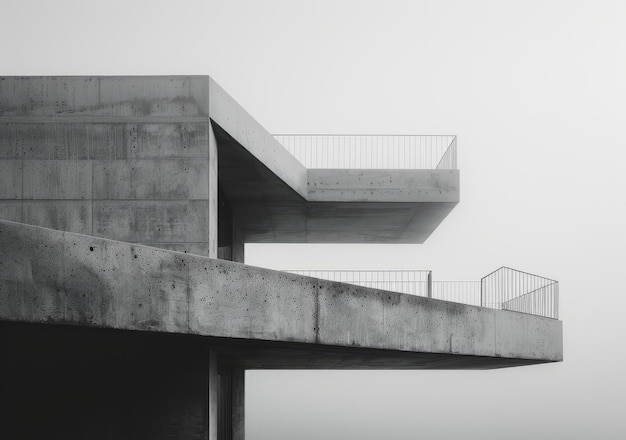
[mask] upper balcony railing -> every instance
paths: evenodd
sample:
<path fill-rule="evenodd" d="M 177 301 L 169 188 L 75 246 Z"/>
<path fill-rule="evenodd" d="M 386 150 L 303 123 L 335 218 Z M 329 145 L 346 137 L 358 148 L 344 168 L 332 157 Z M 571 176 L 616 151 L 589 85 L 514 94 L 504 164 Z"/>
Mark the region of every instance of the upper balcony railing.
<path fill-rule="evenodd" d="M 503 267 L 477 281 L 433 281 L 431 270 L 403 270 L 381 271 L 353 270 L 292 270 L 286 271 L 296 274 L 383 290 L 392 291 L 454 302 L 503 310 L 513 311 L 558 319 L 559 300 L 558 295 L 558 282 L 553 280 L 505 267 Z"/>
<path fill-rule="evenodd" d="M 448 170 L 457 169 L 457 141 L 455 135 L 431 135 L 427 136 L 417 135 L 292 135 L 282 134 L 273 136 L 279 142 L 307 168 L 340 169 L 409 169 Z"/>

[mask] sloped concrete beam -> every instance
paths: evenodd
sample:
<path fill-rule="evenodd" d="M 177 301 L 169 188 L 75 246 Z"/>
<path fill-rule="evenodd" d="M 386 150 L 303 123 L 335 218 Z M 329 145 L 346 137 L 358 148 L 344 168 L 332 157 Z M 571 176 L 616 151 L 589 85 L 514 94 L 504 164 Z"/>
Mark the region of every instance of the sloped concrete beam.
<path fill-rule="evenodd" d="M 322 280 L 225 261 L 9 222 L 0 221 L 0 320 L 64 324 L 197 335 L 215 338 L 227 338 L 302 344 L 316 347 L 323 352 L 325 347 L 370 349 L 445 355 L 516 359 L 534 362 L 558 361 L 562 359 L 562 329 L 560 321 L 512 312 L 495 310 Z"/>

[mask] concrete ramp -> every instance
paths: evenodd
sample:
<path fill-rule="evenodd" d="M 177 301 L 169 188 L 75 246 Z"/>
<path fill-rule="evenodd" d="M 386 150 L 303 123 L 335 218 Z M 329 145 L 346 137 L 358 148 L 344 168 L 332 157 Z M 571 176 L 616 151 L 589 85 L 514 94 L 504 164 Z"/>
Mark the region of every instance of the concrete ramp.
<path fill-rule="evenodd" d="M 562 324 L 557 320 L 513 312 L 495 310 L 322 280 L 194 255 L 4 221 L 0 221 L 0 320 L 193 335 L 206 338 L 206 342 L 222 348 L 222 354 L 229 363 L 247 368 L 496 368 L 562 360 Z"/>

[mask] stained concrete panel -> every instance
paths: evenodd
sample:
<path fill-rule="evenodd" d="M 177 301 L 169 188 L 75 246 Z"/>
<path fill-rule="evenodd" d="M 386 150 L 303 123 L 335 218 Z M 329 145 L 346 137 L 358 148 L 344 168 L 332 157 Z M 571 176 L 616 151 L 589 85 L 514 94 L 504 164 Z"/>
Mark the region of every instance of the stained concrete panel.
<path fill-rule="evenodd" d="M 196 99 L 190 96 L 190 76 L 167 77 L 9 77 L 0 79 L 0 189 L 13 199 L 30 199 L 22 208 L 4 206 L 0 213 L 7 218 L 90 234 L 92 221 L 100 231 L 109 231 L 131 240 L 155 244 L 165 241 L 167 246 L 194 253 L 216 254 L 215 237 L 210 237 L 212 228 L 216 228 L 217 202 L 211 202 L 211 188 L 217 189 L 217 173 L 208 176 L 210 163 L 216 171 L 217 154 L 209 155 L 209 114 L 200 115 Z M 121 208 L 121 218 L 116 220 L 106 217 L 112 205 L 123 200 L 131 204 Z M 92 220 L 92 209 L 69 201 L 101 199 Z M 141 200 L 161 202 L 159 206 L 133 203 Z"/>
<path fill-rule="evenodd" d="M 308 192 L 307 199 L 311 202 L 401 202 L 434 202 L 438 203 L 447 202 L 457 203 L 459 199 L 459 170 L 366 170 L 308 169 Z"/>
<path fill-rule="evenodd" d="M 0 219 L 16 222 L 24 222 L 23 217 L 23 202 L 20 200 L 16 201 L 8 200 L 0 200 Z"/>
<path fill-rule="evenodd" d="M 319 303 L 319 314 L 320 326 L 319 343 L 334 345 L 359 346 L 378 348 L 386 348 L 393 346 L 401 350 L 422 352 L 452 353 L 471 353 L 490 357 L 494 352 L 494 330 L 493 311 L 451 302 L 433 300 L 421 297 L 373 289 L 366 289 L 341 283 L 320 282 Z M 343 316 L 352 316 L 351 320 L 345 320 Z"/>
<path fill-rule="evenodd" d="M 221 260 L 194 259 L 189 261 L 189 287 L 191 295 L 190 300 L 194 305 L 190 310 L 189 331 L 193 333 L 235 338 L 311 342 L 315 341 L 316 318 L 314 312 L 316 301 L 316 285 L 293 275 Z"/>
<path fill-rule="evenodd" d="M 15 124 L 11 123 L 3 123 L 0 119 L 0 159 L 20 159 L 22 156 L 22 144 L 19 140 Z"/>
<path fill-rule="evenodd" d="M 98 77 L 100 89 L 98 114 L 122 116 L 181 116 L 198 115 L 197 110 L 189 98 L 189 78 L 184 76 L 154 77 L 139 76 L 135 77 Z"/>
<path fill-rule="evenodd" d="M 24 201 L 23 206 L 23 221 L 32 225 L 71 232 L 90 235 L 92 234 L 92 204 L 91 200 L 84 201 L 48 200 L 45 201 L 39 200 L 37 201 Z"/>
<path fill-rule="evenodd" d="M 93 235 L 126 241 L 139 242 L 164 242 L 168 243 L 177 242 L 208 242 L 208 232 L 209 210 L 208 201 L 132 201 L 109 200 L 105 201 L 94 201 L 93 218 Z"/>
<path fill-rule="evenodd" d="M 142 199 L 146 200 L 155 199 L 165 200 L 170 199 L 209 199 L 209 183 L 208 158 L 203 159 L 154 159 L 132 160 L 94 161 L 93 168 L 93 198 L 98 199 Z"/>
<path fill-rule="evenodd" d="M 208 121 L 195 123 L 173 122 L 162 121 L 158 123 L 122 122 L 86 122 L 77 117 L 68 116 L 45 122 L 38 122 L 34 119 L 30 122 L 0 122 L 0 158 L 51 159 L 118 159 L 208 157 Z"/>
<path fill-rule="evenodd" d="M 0 160 L 0 199 L 19 199 L 22 197 L 23 181 L 23 165 L 21 160 Z"/>
<path fill-rule="evenodd" d="M 504 311 L 499 311 L 494 316 L 496 326 L 495 339 L 495 349 L 496 355 L 504 357 L 519 357 L 521 353 L 532 358 L 541 358 L 556 361 L 563 360 L 562 333 L 562 322 L 554 319 L 537 319 L 537 316 L 523 313 Z"/>
<path fill-rule="evenodd" d="M 131 155 L 133 138 L 133 134 L 132 130 L 135 124 L 115 123 L 94 123 L 92 124 L 82 124 L 86 133 L 86 139 L 89 149 L 90 159 L 126 159 Z"/>
<path fill-rule="evenodd" d="M 208 121 L 201 123 L 182 123 L 178 124 L 156 123 L 136 124 L 136 134 L 131 131 L 133 146 L 129 155 L 134 158 L 201 157 L 207 158 L 209 154 L 209 123 Z"/>
<path fill-rule="evenodd" d="M 0 77 L 0 116 L 59 116 L 80 114 L 85 115 L 91 115 L 99 103 L 100 80 L 96 77 Z"/>
<path fill-rule="evenodd" d="M 22 151 L 24 159 L 60 159 L 70 160 L 89 159 L 92 134 L 88 124 L 76 122 L 72 123 L 66 122 L 58 123 L 15 123 L 16 142 Z"/>
<path fill-rule="evenodd" d="M 25 160 L 24 165 L 23 199 L 90 199 L 92 194 L 92 161 L 84 160 L 79 161 L 71 160 Z"/>

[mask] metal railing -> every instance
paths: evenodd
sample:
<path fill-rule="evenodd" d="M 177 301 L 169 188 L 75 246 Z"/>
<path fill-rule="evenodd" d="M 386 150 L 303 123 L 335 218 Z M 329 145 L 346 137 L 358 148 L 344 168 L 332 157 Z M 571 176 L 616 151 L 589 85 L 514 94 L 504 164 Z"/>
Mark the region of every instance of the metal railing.
<path fill-rule="evenodd" d="M 351 284 L 378 289 L 422 296 L 430 296 L 429 291 L 431 271 L 425 270 L 402 270 L 380 271 L 356 270 L 290 270 L 286 272 L 327 280 Z"/>
<path fill-rule="evenodd" d="M 432 286 L 432 298 L 471 305 L 481 306 L 481 285 L 480 281 L 433 281 Z"/>
<path fill-rule="evenodd" d="M 465 304 L 518 312 L 558 319 L 559 298 L 557 281 L 505 267 L 503 267 L 476 281 L 433 281 L 431 270 L 403 270 L 381 271 L 353 270 L 288 270 L 287 272 L 322 279 L 357 285 L 366 287 L 415 295 Z"/>
<path fill-rule="evenodd" d="M 502 267 L 482 278 L 481 283 L 481 302 L 483 306 L 493 308 L 521 312 L 558 319 L 559 293 L 559 285 L 557 281 L 506 267 Z"/>
<path fill-rule="evenodd" d="M 440 169 L 444 170 L 457 169 L 457 141 L 455 135 L 298 135 L 281 134 L 273 136 L 280 143 L 307 168 L 340 169 Z"/>

